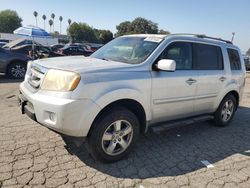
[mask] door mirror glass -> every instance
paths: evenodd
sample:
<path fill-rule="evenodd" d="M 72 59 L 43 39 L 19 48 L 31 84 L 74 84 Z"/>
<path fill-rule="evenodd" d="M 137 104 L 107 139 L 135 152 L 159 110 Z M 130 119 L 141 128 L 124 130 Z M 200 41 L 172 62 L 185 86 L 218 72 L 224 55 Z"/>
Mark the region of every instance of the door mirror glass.
<path fill-rule="evenodd" d="M 175 60 L 167 59 L 163 59 L 159 60 L 157 64 L 156 63 L 156 67 L 160 70 L 165 71 L 175 71 L 176 69 L 176 64 Z"/>

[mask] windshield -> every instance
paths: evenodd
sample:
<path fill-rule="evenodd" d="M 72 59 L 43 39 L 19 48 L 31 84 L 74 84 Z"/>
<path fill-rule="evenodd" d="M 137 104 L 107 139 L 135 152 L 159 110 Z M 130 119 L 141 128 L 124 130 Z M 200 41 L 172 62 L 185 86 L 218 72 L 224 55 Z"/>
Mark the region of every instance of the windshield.
<path fill-rule="evenodd" d="M 91 55 L 91 57 L 94 57 L 99 59 L 116 61 L 131 64 L 138 64 L 143 62 L 154 50 L 159 44 L 162 40 L 161 38 L 157 37 L 122 37 L 115 39 L 101 48 Z"/>

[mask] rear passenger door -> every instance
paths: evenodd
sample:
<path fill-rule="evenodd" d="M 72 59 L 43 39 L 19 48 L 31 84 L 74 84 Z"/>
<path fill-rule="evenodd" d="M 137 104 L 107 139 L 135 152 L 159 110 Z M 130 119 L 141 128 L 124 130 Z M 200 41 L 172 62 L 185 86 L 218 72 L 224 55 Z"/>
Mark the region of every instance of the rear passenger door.
<path fill-rule="evenodd" d="M 201 114 L 214 112 L 216 109 L 216 100 L 225 87 L 226 79 L 227 79 L 224 67 L 223 57 L 221 48 L 219 46 L 204 44 L 194 43 L 194 58 L 195 66 L 198 72 L 198 77 L 196 98 L 194 108 L 195 112 L 197 115 Z"/>

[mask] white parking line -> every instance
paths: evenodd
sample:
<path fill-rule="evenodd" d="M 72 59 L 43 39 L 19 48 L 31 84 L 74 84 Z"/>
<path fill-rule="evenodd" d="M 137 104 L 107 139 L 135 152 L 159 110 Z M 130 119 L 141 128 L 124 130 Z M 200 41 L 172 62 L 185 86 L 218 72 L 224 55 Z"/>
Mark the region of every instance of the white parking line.
<path fill-rule="evenodd" d="M 201 163 L 203 164 L 208 168 L 214 168 L 214 165 L 210 163 L 210 162 L 206 160 L 202 160 Z"/>

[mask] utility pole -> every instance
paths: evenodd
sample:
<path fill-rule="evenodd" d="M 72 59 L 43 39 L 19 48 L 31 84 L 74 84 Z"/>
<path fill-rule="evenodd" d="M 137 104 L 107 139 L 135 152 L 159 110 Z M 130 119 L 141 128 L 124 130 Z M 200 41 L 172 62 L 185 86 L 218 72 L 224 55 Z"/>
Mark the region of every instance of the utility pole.
<path fill-rule="evenodd" d="M 231 42 L 233 42 L 235 34 L 235 32 L 232 32 L 232 37 Z"/>

